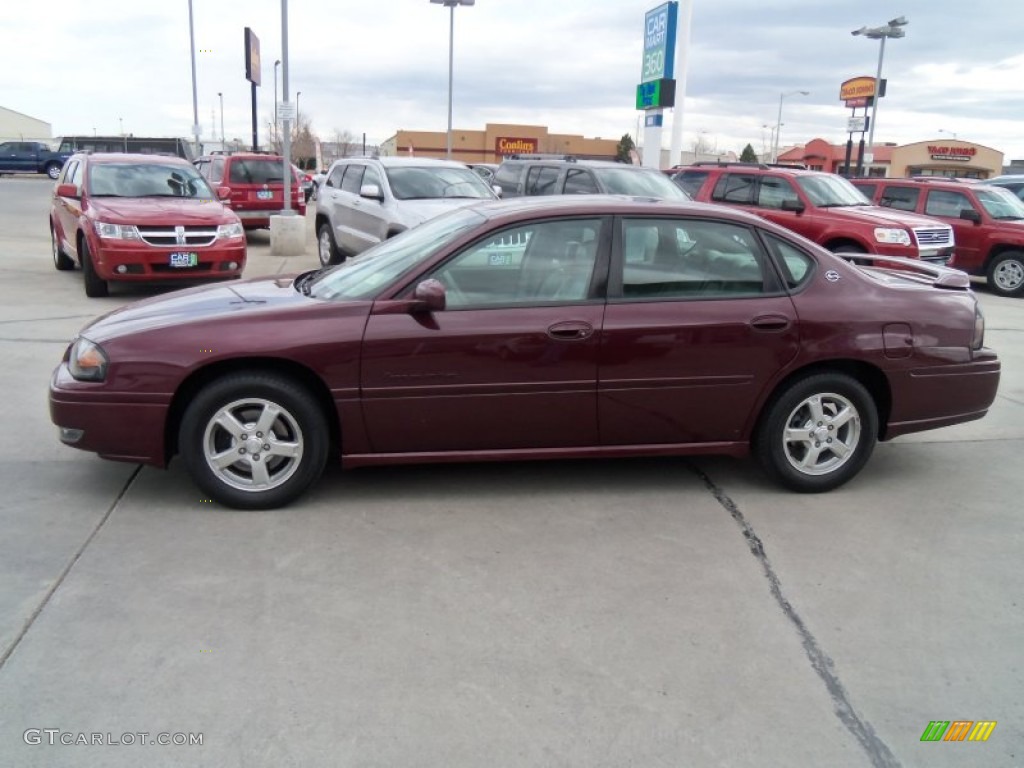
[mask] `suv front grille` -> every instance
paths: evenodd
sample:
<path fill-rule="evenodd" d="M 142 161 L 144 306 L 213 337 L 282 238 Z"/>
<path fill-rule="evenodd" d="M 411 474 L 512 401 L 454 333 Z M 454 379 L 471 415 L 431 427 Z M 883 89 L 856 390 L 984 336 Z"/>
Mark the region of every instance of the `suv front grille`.
<path fill-rule="evenodd" d="M 953 233 L 951 227 L 942 227 L 940 228 L 914 228 L 914 234 L 919 246 L 925 248 L 945 247 L 953 245 Z"/>
<path fill-rule="evenodd" d="M 212 244 L 216 240 L 217 228 L 208 226 L 187 226 L 181 227 L 159 226 L 137 226 L 141 237 L 147 244 L 157 246 L 204 246 Z"/>

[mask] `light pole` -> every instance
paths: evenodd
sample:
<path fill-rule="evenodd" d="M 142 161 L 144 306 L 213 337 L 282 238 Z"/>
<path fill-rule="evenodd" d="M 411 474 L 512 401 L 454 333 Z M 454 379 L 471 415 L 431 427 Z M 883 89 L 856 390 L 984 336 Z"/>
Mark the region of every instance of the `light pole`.
<path fill-rule="evenodd" d="M 277 106 L 278 102 L 277 77 L 277 69 L 281 62 L 280 60 L 275 60 L 274 65 L 274 136 L 277 137 L 278 125 L 278 113 Z"/>
<path fill-rule="evenodd" d="M 880 39 L 880 46 L 871 118 L 869 127 L 868 146 L 871 153 L 871 158 L 869 162 L 873 162 L 873 138 L 877 121 L 877 114 L 880 98 L 881 80 L 886 38 L 901 38 L 906 36 L 903 27 L 909 23 L 905 17 L 901 16 L 889 21 L 886 25 L 872 28 L 863 27 L 850 33 L 854 36 L 864 36 L 870 39 Z"/>
<path fill-rule="evenodd" d="M 784 99 L 790 96 L 797 95 L 807 96 L 811 92 L 802 90 L 786 92 L 780 93 L 779 104 L 773 147 L 772 162 L 777 164 L 778 158 L 779 142 L 782 123 L 782 112 Z"/>
<path fill-rule="evenodd" d="M 195 46 L 193 16 L 193 7 L 192 0 L 188 1 L 191 60 L 192 97 L 193 105 L 193 124 L 192 129 L 195 156 L 201 155 L 199 143 L 200 128 L 199 128 L 196 73 Z"/>
<path fill-rule="evenodd" d="M 774 125 L 767 124 L 763 124 L 761 129 L 769 129 L 769 137 L 768 148 L 772 150 L 774 149 L 775 139 L 775 133 L 776 129 Z M 763 155 L 767 155 L 770 158 L 769 152 L 764 151 L 764 138 L 762 132 L 762 145 Z M 761 162 L 765 162 L 762 159 Z"/>
<path fill-rule="evenodd" d="M 944 129 L 938 129 L 938 133 L 942 134 L 943 133 L 951 135 L 953 138 L 953 140 L 957 140 L 958 137 L 956 131 L 951 131 Z"/>
<path fill-rule="evenodd" d="M 295 101 L 296 107 L 295 126 L 297 132 L 298 131 L 300 122 L 299 115 L 299 100 L 301 95 L 301 91 L 296 91 L 296 99 Z"/>
<path fill-rule="evenodd" d="M 471 6 L 475 5 L 475 0 L 429 0 L 433 4 L 439 4 L 449 8 L 450 12 L 449 51 L 448 84 L 448 112 L 447 125 L 446 156 L 450 161 L 452 154 L 452 110 L 453 88 L 453 47 L 454 25 L 454 10 L 456 6 Z"/>
<path fill-rule="evenodd" d="M 222 150 L 226 150 L 226 141 L 224 127 L 224 117 L 223 96 L 223 92 L 218 92 L 218 96 L 220 101 L 220 111 L 221 133 Z"/>

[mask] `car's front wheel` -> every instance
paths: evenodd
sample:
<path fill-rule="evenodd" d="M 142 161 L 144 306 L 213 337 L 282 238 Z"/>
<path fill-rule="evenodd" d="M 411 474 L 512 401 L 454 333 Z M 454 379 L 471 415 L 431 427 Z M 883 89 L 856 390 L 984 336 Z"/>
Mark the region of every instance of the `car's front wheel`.
<path fill-rule="evenodd" d="M 283 506 L 295 500 L 322 474 L 327 458 L 329 438 L 325 415 L 309 392 L 291 379 L 270 373 L 253 372 L 232 374 L 216 380 L 200 391 L 187 408 L 179 429 L 179 450 L 195 483 L 212 498 L 226 506 L 243 509 L 265 509 Z"/>
<path fill-rule="evenodd" d="M 326 266 L 337 264 L 343 262 L 343 257 L 338 249 L 329 222 L 323 222 L 318 229 L 318 254 L 321 265 Z"/>
<path fill-rule="evenodd" d="M 65 253 L 54 228 L 51 223 L 52 256 L 55 268 L 59 271 L 65 271 L 72 270 L 75 265 L 74 260 Z"/>
<path fill-rule="evenodd" d="M 821 492 L 831 490 L 847 482 L 861 470 L 872 453 L 878 434 L 877 408 L 870 394 L 861 383 L 848 375 L 837 373 L 819 373 L 794 381 L 774 397 L 767 407 L 754 440 L 755 453 L 768 474 L 783 485 L 798 492 Z"/>
<path fill-rule="evenodd" d="M 1008 251 L 1000 254 L 991 260 L 987 269 L 987 280 L 990 290 L 1001 296 L 1014 297 L 1024 295 L 1024 252 L 1016 251 Z"/>
<path fill-rule="evenodd" d="M 102 279 L 96 272 L 87 240 L 83 237 L 80 244 L 79 253 L 82 266 L 85 292 L 87 296 L 91 298 L 98 297 L 106 297 L 109 292 L 108 282 Z"/>

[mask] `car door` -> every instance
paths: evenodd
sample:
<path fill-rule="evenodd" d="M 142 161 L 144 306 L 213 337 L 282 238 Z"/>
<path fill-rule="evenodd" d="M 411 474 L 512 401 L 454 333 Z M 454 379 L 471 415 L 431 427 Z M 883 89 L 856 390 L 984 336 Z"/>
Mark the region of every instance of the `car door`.
<path fill-rule="evenodd" d="M 346 197 L 346 206 L 351 200 L 351 204 L 346 213 L 346 225 L 351 228 L 350 235 L 354 242 L 359 242 L 359 250 L 364 250 L 382 241 L 387 237 L 388 223 L 388 212 L 385 206 L 385 200 L 361 196 L 360 190 L 368 185 L 374 185 L 380 190 L 382 197 L 387 198 L 387 192 L 381 175 L 373 165 L 365 165 L 360 178 L 360 187 L 351 198 Z M 346 172 L 346 177 L 343 181 L 343 189 L 347 190 L 348 178 L 350 174 Z"/>
<path fill-rule="evenodd" d="M 568 217 L 504 227 L 477 240 L 423 277 L 434 277 L 447 287 L 447 309 L 426 316 L 375 310 L 370 316 L 364 336 L 361 379 L 364 422 L 375 453 L 551 449 L 597 445 L 598 437 L 596 410 L 597 364 L 609 246 L 610 219 L 594 217 Z"/>
<path fill-rule="evenodd" d="M 768 381 L 797 354 L 800 333 L 797 315 L 754 231 L 747 226 L 706 218 L 626 218 L 620 219 L 612 261 L 599 364 L 598 413 L 601 441 L 605 445 L 704 443 L 739 440 L 754 405 Z"/>
<path fill-rule="evenodd" d="M 77 186 L 79 198 L 63 197 L 56 197 L 55 211 L 58 222 L 59 234 L 65 252 L 69 254 L 77 254 L 76 241 L 76 230 L 78 219 L 81 215 L 81 193 L 82 163 L 78 160 L 72 160 L 67 163 L 57 181 L 57 186 L 64 184 L 71 184 Z"/>
<path fill-rule="evenodd" d="M 965 192 L 928 188 L 926 194 L 923 211 L 924 215 L 939 219 L 950 225 L 954 230 L 955 255 L 952 266 L 969 271 L 981 270 L 984 265 L 984 244 L 986 228 L 959 217 L 964 210 L 975 211 L 985 221 L 986 213 L 974 204 Z"/>
<path fill-rule="evenodd" d="M 350 253 L 360 253 L 372 244 L 366 234 L 359 231 L 355 224 L 357 208 L 362 205 L 360 191 L 366 166 L 361 163 L 349 163 L 345 167 L 340 186 L 334 197 L 335 202 L 334 207 L 337 243 L 341 249 Z"/>

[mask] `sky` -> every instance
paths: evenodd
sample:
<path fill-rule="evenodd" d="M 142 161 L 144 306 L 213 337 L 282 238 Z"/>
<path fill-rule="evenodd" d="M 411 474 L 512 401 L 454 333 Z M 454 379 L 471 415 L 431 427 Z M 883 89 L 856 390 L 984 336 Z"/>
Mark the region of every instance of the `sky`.
<path fill-rule="evenodd" d="M 957 138 L 1002 150 L 1006 161 L 1024 157 L 1024 49 L 1019 42 L 1024 23 L 1024 4 L 1007 0 L 899 0 L 692 0 L 686 97 L 681 107 L 684 150 L 700 141 L 716 150 L 740 152 L 747 142 L 760 154 L 769 146 L 783 93 L 782 146 L 820 138 L 845 144 L 848 110 L 839 99 L 840 84 L 851 77 L 876 74 L 880 42 L 850 35 L 851 30 L 906 16 L 906 38 L 886 42 L 883 74 L 889 89 L 880 104 L 874 141 L 900 143 Z M 660 4 L 659 0 L 479 0 L 454 12 L 454 127 L 471 130 L 493 123 L 547 125 L 551 132 L 608 138 L 638 134 L 635 89 L 640 80 L 645 12 Z M 10 7 L 0 23 L 0 105 L 52 123 L 54 134 L 124 134 L 190 137 L 193 123 L 188 0 L 49 0 L 44 8 Z M 449 10 L 426 0 L 292 0 L 288 4 L 288 74 L 290 95 L 300 92 L 299 109 L 324 141 L 346 131 L 375 145 L 400 129 L 445 131 L 447 121 Z M 251 91 L 244 72 L 243 29 L 250 26 L 261 41 L 262 75 L 258 96 L 260 142 L 266 138 L 273 111 L 274 61 L 282 58 L 282 0 L 193 0 L 198 111 L 203 139 L 219 139 L 221 92 L 226 137 L 251 141 Z M 284 67 L 279 67 L 278 89 L 283 91 Z"/>

